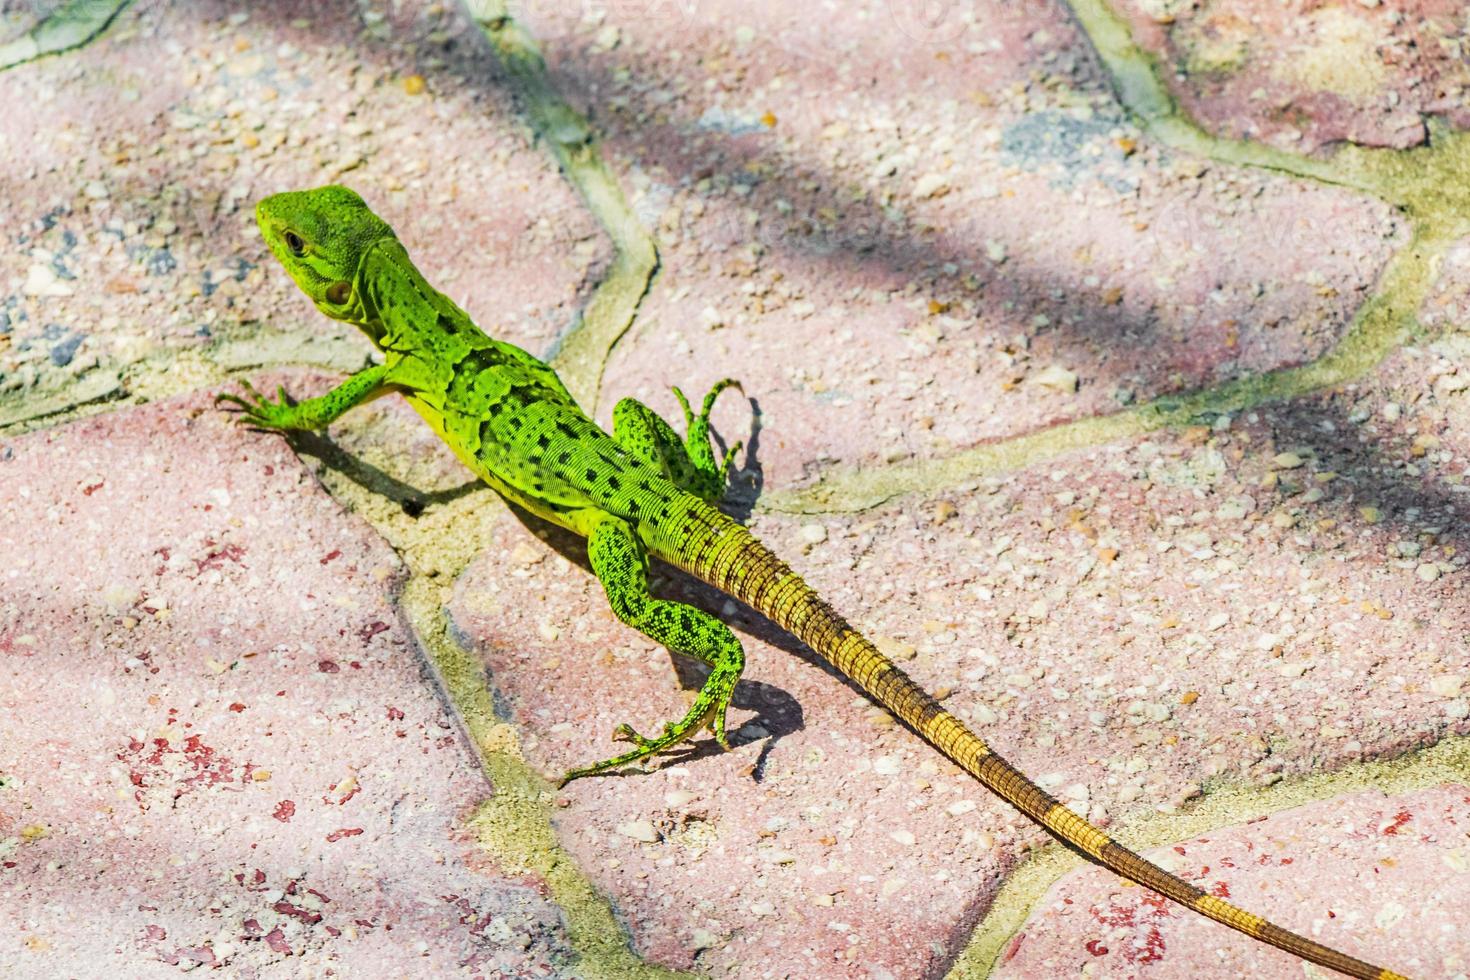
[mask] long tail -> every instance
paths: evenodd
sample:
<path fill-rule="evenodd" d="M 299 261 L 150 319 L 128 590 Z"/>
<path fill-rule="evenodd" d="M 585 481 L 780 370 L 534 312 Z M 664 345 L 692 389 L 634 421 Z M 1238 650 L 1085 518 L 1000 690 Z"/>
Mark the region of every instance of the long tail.
<path fill-rule="evenodd" d="M 1000 756 L 827 605 L 797 574 L 742 526 L 711 508 L 693 518 L 682 548 L 669 558 L 687 571 L 744 602 L 796 636 L 983 785 L 1059 839 L 1112 871 L 1207 917 L 1319 965 L 1365 980 L 1406 980 L 1401 975 L 1370 964 L 1289 931 L 1204 892 L 1132 852 L 1058 802 Z"/>

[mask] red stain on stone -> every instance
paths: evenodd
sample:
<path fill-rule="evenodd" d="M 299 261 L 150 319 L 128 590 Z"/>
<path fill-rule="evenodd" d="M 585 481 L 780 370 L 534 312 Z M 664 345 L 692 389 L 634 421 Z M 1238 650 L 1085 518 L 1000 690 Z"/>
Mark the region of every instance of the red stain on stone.
<path fill-rule="evenodd" d="M 191 735 L 184 742 L 183 755 L 195 768 L 195 773 L 187 782 L 214 785 L 232 780 L 232 766 L 229 759 L 223 756 L 216 757 L 216 751 L 212 747 L 205 745 L 199 735 Z"/>
<path fill-rule="evenodd" d="M 340 557 L 342 553 L 340 550 L 334 549 L 320 559 L 320 564 L 325 565 Z"/>
<path fill-rule="evenodd" d="M 1165 942 L 1157 925 L 1157 921 L 1173 914 L 1167 899 L 1152 893 L 1139 895 L 1139 906 L 1111 904 L 1105 909 L 1094 905 L 1090 910 L 1096 921 L 1102 925 L 1133 930 L 1132 940 L 1122 947 L 1122 956 L 1128 963 L 1145 964 L 1161 960 L 1165 951 Z"/>
<path fill-rule="evenodd" d="M 340 671 L 340 667 L 335 661 L 329 660 L 322 660 L 317 664 L 318 671 L 322 673 L 336 673 Z"/>
<path fill-rule="evenodd" d="M 251 877 L 250 884 L 246 884 L 245 873 L 238 873 L 234 875 L 236 881 L 248 890 L 253 891 L 262 891 L 266 890 L 264 886 L 266 880 L 266 876 L 263 870 L 256 868 Z"/>
<path fill-rule="evenodd" d="M 1141 903 L 1150 906 L 1158 917 L 1169 917 L 1172 913 L 1172 906 L 1167 898 L 1155 892 L 1147 891 L 1140 895 Z"/>
<path fill-rule="evenodd" d="M 1112 904 L 1106 911 L 1094 906 L 1091 911 L 1096 921 L 1100 924 L 1115 927 L 1132 927 L 1135 923 L 1135 909 L 1131 906 L 1123 906 Z"/>
<path fill-rule="evenodd" d="M 243 557 L 246 553 L 245 549 L 238 544 L 230 543 L 220 546 L 212 539 L 205 539 L 205 546 L 211 549 L 204 559 L 195 559 L 196 575 L 201 574 L 206 570 L 218 568 L 226 562 L 240 564 Z"/>
<path fill-rule="evenodd" d="M 1025 932 L 1016 935 L 1007 945 L 1002 957 L 1002 962 L 1007 962 L 1014 958 L 1020 950 L 1025 938 Z"/>
<path fill-rule="evenodd" d="M 1094 939 L 1087 941 L 1084 945 L 1088 952 L 1094 956 L 1106 956 L 1109 952 L 1108 947 L 1102 944 L 1100 940 Z"/>
<path fill-rule="evenodd" d="M 387 718 L 391 721 L 399 721 L 404 719 L 405 715 L 403 711 L 394 706 L 387 706 Z"/>
<path fill-rule="evenodd" d="M 101 489 L 104 485 L 104 481 L 99 481 L 99 482 L 87 485 L 82 488 L 82 492 L 84 496 L 90 496 L 99 489 Z"/>
<path fill-rule="evenodd" d="M 491 923 L 494 917 L 489 913 L 480 914 L 473 907 L 468 898 L 455 895 L 444 895 L 440 897 L 461 912 L 459 919 L 460 924 L 469 926 L 469 931 L 472 935 L 476 935 L 484 931 Z"/>
<path fill-rule="evenodd" d="M 1125 954 L 1125 958 L 1132 962 L 1143 964 L 1157 962 L 1163 958 L 1165 950 L 1165 942 L 1157 927 L 1150 926 L 1145 937 L 1142 949 L 1130 949 Z"/>
<path fill-rule="evenodd" d="M 1211 889 L 1210 894 L 1216 897 L 1225 898 L 1229 898 L 1231 895 L 1228 883 L 1224 881 L 1217 881 Z"/>
<path fill-rule="evenodd" d="M 289 823 L 295 813 L 296 808 L 294 802 L 290 800 L 282 800 L 276 806 L 272 814 L 273 818 L 284 823 Z"/>
<path fill-rule="evenodd" d="M 358 629 L 357 634 L 363 644 L 367 643 L 375 636 L 388 630 L 389 626 L 384 622 L 376 620 Z"/>
<path fill-rule="evenodd" d="M 1385 835 L 1396 835 L 1401 828 L 1413 819 L 1412 814 L 1406 810 L 1402 810 L 1395 814 L 1392 822 L 1381 828 L 1381 833 Z"/>
<path fill-rule="evenodd" d="M 273 905 L 273 910 L 279 914 L 292 916 L 313 925 L 322 920 L 322 916 L 318 913 L 305 909 L 282 900 L 277 902 Z"/>
<path fill-rule="evenodd" d="M 171 780 L 175 785 L 174 800 L 198 787 L 209 787 L 236 781 L 233 761 L 202 741 L 202 736 L 197 734 L 186 737 L 178 748 L 169 738 L 157 737 L 146 743 L 134 738 L 129 739 L 127 749 L 116 754 L 116 760 L 129 764 L 129 779 L 138 790 L 134 799 L 146 808 L 143 791 Z M 180 754 L 192 771 L 186 774 L 173 773 L 164 758 Z M 169 725 L 176 721 L 175 712 L 170 712 Z"/>
<path fill-rule="evenodd" d="M 176 966 L 186 962 L 198 966 L 216 966 L 216 958 L 213 950 L 208 946 L 199 946 L 187 948 L 182 947 L 169 954 L 160 956 L 163 961 Z"/>
<path fill-rule="evenodd" d="M 237 713 L 242 712 L 246 709 L 246 705 L 240 702 L 235 702 L 229 705 L 229 711 Z"/>
<path fill-rule="evenodd" d="M 361 784 L 354 781 L 352 787 L 342 796 L 334 801 L 331 797 L 331 793 L 336 792 L 340 784 L 332 784 L 329 788 L 328 794 L 324 794 L 322 798 L 322 802 L 329 805 L 344 805 L 361 792 Z"/>
<path fill-rule="evenodd" d="M 349 837 L 360 835 L 365 831 L 361 828 L 343 828 L 330 832 L 326 837 L 327 842 L 334 842 Z"/>

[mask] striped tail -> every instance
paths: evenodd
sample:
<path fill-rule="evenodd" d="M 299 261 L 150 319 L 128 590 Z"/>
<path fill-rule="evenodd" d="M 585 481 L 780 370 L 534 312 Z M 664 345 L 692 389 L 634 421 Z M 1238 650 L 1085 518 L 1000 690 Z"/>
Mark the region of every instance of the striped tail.
<path fill-rule="evenodd" d="M 796 573 L 739 524 L 712 509 L 695 517 L 697 528 L 669 560 L 711 585 L 741 600 L 796 636 L 983 785 L 1065 843 L 1118 874 L 1207 917 L 1312 962 L 1350 976 L 1372 980 L 1407 980 L 1400 975 L 1357 959 L 1289 931 L 1204 892 L 1132 852 L 1058 802 L 996 753 L 827 605 Z"/>

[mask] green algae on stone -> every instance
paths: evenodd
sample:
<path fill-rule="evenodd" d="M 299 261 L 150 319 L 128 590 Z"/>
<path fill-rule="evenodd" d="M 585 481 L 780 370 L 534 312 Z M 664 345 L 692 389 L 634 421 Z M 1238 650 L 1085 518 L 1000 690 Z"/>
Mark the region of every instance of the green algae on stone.
<path fill-rule="evenodd" d="M 70 0 L 41 20 L 20 37 L 0 45 L 0 71 L 46 55 L 58 53 L 83 46 L 100 35 L 116 16 L 132 0 Z"/>

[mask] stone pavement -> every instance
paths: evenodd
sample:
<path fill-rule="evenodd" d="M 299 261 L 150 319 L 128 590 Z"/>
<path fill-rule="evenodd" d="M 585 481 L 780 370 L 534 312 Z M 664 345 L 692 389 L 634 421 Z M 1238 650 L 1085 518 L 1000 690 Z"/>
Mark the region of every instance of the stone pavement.
<path fill-rule="evenodd" d="M 1320 940 L 1420 978 L 1470 976 L 1470 617 L 1464 611 L 1470 364 L 1470 19 L 1450 0 L 1308 3 L 1050 0 L 810 5 L 723 0 L 497 3 L 157 3 L 127 4 L 85 45 L 28 61 L 4 45 L 0 270 L 0 970 L 13 977 L 167 976 L 207 968 L 242 976 L 1301 977 L 1301 964 L 1081 864 L 749 611 L 665 569 L 661 588 L 729 618 L 749 649 L 728 755 L 702 742 L 651 772 L 553 786 L 547 777 L 609 753 L 616 723 L 647 729 L 680 712 L 699 676 L 612 618 L 575 540 L 514 515 L 469 477 L 401 401 L 374 401 L 320 435 L 285 440 L 239 430 L 210 400 L 240 377 L 309 395 L 368 362 L 367 341 L 316 314 L 264 252 L 249 210 L 267 192 L 340 180 L 357 188 L 394 225 L 425 273 L 495 334 L 550 357 L 603 422 L 625 394 L 672 414 L 671 383 L 694 392 L 729 374 L 745 382 L 715 413 L 724 440 L 748 439 L 730 506 L 946 704 L 1061 799 L 1187 878 Z M 5 38 L 22 37 L 53 4 L 3 11 Z"/>

